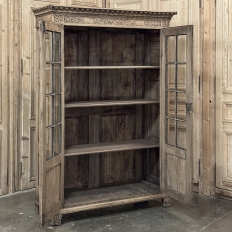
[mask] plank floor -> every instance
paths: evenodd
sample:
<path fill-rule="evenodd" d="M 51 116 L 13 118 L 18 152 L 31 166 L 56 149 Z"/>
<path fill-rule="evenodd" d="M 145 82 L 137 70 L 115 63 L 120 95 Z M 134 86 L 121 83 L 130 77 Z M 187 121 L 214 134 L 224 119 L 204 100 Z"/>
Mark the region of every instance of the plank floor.
<path fill-rule="evenodd" d="M 61 211 L 62 214 L 72 213 L 77 212 L 99 208 L 102 208 L 127 204 L 158 199 L 165 197 L 165 195 L 160 193 L 159 187 L 154 185 L 149 185 L 145 183 L 132 183 L 134 184 L 129 184 L 113 186 L 91 189 L 75 191 L 67 190 L 66 189 L 65 194 L 64 208 Z"/>
<path fill-rule="evenodd" d="M 143 139 L 139 140 L 130 140 L 126 141 L 108 142 L 104 143 L 90 144 L 78 145 L 66 147 L 65 152 L 65 156 L 83 155 L 92 154 L 102 153 L 118 151 L 131 150 L 135 150 L 152 148 L 159 147 L 159 143 L 158 143 L 154 141 Z"/>
<path fill-rule="evenodd" d="M 92 101 L 86 101 L 74 102 L 65 104 L 65 108 L 74 108 L 91 107 L 110 106 L 117 106 L 130 105 L 155 104 L 159 103 L 159 101 L 155 100 L 137 99 L 131 99 L 129 100 L 110 100 Z"/>

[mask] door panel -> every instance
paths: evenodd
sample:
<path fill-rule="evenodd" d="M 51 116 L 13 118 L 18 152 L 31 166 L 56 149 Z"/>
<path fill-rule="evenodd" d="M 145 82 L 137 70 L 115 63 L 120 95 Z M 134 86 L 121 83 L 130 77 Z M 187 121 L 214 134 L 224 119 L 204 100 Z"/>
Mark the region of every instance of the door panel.
<path fill-rule="evenodd" d="M 56 215 L 58 215 L 63 203 L 63 183 L 64 155 L 63 130 L 64 126 L 63 93 L 63 80 L 62 82 L 63 74 L 62 72 L 63 68 L 63 26 L 47 23 L 40 21 L 39 26 L 39 42 L 40 46 L 39 69 L 39 112 L 38 116 L 39 132 L 39 178 L 38 182 L 39 192 L 39 210 L 41 218 L 41 225 L 50 220 Z"/>
<path fill-rule="evenodd" d="M 231 24 L 232 16 L 230 13 L 232 9 L 232 2 L 220 1 L 217 6 L 216 11 L 218 17 L 216 17 L 217 28 L 216 35 L 216 58 L 217 56 L 216 65 L 216 124 L 216 181 L 217 193 L 220 195 L 229 196 L 230 199 L 232 195 L 232 77 L 232 67 L 231 63 L 232 59 L 232 52 L 231 48 L 232 44 L 232 29 Z M 222 15 L 222 17 L 218 16 Z"/>
<path fill-rule="evenodd" d="M 162 67 L 161 90 L 161 163 L 161 189 L 170 196 L 187 204 L 192 205 L 193 195 L 193 182 L 192 173 L 193 169 L 192 164 L 193 157 L 192 150 L 192 111 L 193 98 L 192 61 L 192 46 L 193 26 L 185 26 L 183 27 L 178 27 L 163 29 L 161 34 L 162 48 Z"/>

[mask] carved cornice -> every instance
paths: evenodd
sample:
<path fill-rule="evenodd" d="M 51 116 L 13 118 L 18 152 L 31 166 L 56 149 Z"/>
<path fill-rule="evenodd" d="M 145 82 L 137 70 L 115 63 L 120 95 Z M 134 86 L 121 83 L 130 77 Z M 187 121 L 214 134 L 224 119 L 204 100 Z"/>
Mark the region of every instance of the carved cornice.
<path fill-rule="evenodd" d="M 94 8 L 74 7 L 62 6 L 48 5 L 48 6 L 37 8 L 32 9 L 32 10 L 36 16 L 49 13 L 50 12 L 54 12 L 79 13 L 98 14 L 103 14 L 108 15 L 108 14 L 128 16 L 135 16 L 160 17 L 169 17 L 171 18 L 172 16 L 177 14 L 177 12 L 160 12 L 146 11 L 142 11 L 122 10 L 115 9 L 101 8 Z"/>
<path fill-rule="evenodd" d="M 138 28 L 155 29 L 159 29 L 163 28 L 168 27 L 172 16 L 176 14 L 176 12 L 162 12 L 140 11 L 118 10 L 115 9 L 97 8 L 70 7 L 64 6 L 60 6 L 48 5 L 48 6 L 36 9 L 32 9 L 38 20 L 51 20 L 56 23 L 60 23 L 66 25 L 90 26 L 107 27 Z"/>

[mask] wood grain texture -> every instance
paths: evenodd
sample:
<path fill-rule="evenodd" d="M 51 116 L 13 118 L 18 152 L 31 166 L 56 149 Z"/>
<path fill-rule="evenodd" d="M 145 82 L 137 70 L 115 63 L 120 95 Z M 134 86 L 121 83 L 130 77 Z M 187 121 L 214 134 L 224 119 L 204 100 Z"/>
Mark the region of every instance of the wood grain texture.
<path fill-rule="evenodd" d="M 81 100 L 84 101 L 89 100 L 89 92 L 88 71 L 84 70 L 65 70 L 65 103 Z M 82 31 L 78 33 L 69 32 L 65 32 L 65 49 L 64 47 L 65 55 L 65 65 L 88 65 L 88 46 L 82 46 L 82 41 L 88 41 L 88 32 Z M 65 188 L 80 188 L 88 186 L 88 168 L 89 156 L 84 156 L 82 157 L 70 157 L 65 159 Z M 89 116 L 81 117 L 66 117 L 65 122 L 65 146 L 81 144 L 85 144 L 89 142 Z"/>
<path fill-rule="evenodd" d="M 130 99 L 126 100 L 110 100 L 92 101 L 88 101 L 82 102 L 84 101 L 72 102 L 65 105 L 65 108 L 76 108 L 91 107 L 108 106 L 113 106 L 128 105 L 153 104 L 158 104 L 159 102 L 158 100 L 140 99 L 133 99 L 129 100 Z"/>
<path fill-rule="evenodd" d="M 159 145 L 157 142 L 149 140 L 142 139 L 140 140 L 131 140 L 127 141 L 111 142 L 102 143 L 94 144 L 79 145 L 71 146 L 66 147 L 65 154 L 65 156 L 75 156 L 87 154 L 103 153 L 108 152 L 121 151 L 130 150 L 143 149 L 159 147 Z"/>
<path fill-rule="evenodd" d="M 215 77 L 216 73 L 215 64 L 216 59 L 215 54 L 216 49 L 215 48 L 216 43 L 215 42 L 215 8 L 215 3 L 208 0 L 203 0 L 202 18 L 204 23 L 202 33 L 203 45 L 202 64 L 203 75 L 202 90 L 202 100 L 203 98 L 202 107 L 202 119 L 203 117 L 202 126 L 202 144 L 201 175 L 200 192 L 207 196 L 214 195 L 215 183 L 215 140 L 216 142 L 215 132 Z"/>
<path fill-rule="evenodd" d="M 8 194 L 10 190 L 14 188 L 8 189 L 8 177 L 11 173 L 8 172 L 8 168 L 9 164 L 8 161 L 8 157 L 9 131 L 9 126 L 8 128 L 9 120 L 9 86 L 8 82 L 9 78 L 8 73 L 9 72 L 8 67 L 9 46 L 8 23 L 7 18 L 8 20 L 8 6 L 6 2 L 0 3 L 0 29 L 1 27 L 0 34 L 0 47 L 1 51 L 0 60 L 0 65 L 1 99 L 1 107 L 0 111 L 1 111 L 0 115 L 1 115 L 0 121 L 1 121 L 0 127 L 1 135 L 1 161 L 0 168 L 1 172 L 0 176 L 0 195 Z M 4 27 L 7 30 L 3 30 Z"/>
<path fill-rule="evenodd" d="M 231 47 L 232 36 L 231 23 L 232 16 L 229 12 L 231 11 L 232 7 L 232 2 L 224 0 L 218 3 L 216 9 L 216 58 L 215 56 L 216 62 L 216 110 L 216 156 L 216 190 L 219 196 L 223 196 L 228 199 L 231 199 L 232 185 L 231 179 L 232 175 L 232 168 L 230 164 L 232 159 L 232 151 L 231 147 L 232 141 L 232 100 L 232 94 L 231 67 L 232 56 Z M 221 14 L 221 18 L 217 17 Z"/>
<path fill-rule="evenodd" d="M 130 184 L 115 186 L 94 189 L 90 190 L 76 191 L 70 191 L 66 192 L 65 202 L 65 206 L 61 213 L 64 214 L 74 212 L 78 212 L 87 210 L 107 207 L 120 205 L 124 204 L 128 204 L 145 201 L 149 200 L 160 199 L 166 195 L 160 193 L 159 188 L 154 186 L 150 186 L 142 183 L 136 183 L 134 184 Z M 94 198 L 92 197 L 94 194 Z"/>

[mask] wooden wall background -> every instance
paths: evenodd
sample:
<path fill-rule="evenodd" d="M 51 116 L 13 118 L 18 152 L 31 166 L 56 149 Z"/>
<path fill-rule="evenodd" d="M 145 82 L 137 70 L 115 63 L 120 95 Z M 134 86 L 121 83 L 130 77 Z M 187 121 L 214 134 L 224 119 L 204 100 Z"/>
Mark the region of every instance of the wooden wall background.
<path fill-rule="evenodd" d="M 214 194 L 215 178 L 215 157 L 216 152 L 215 139 L 215 81 L 216 69 L 215 65 L 216 53 L 215 32 L 216 0 L 97 0 L 0 0 L 0 49 L 2 52 L 0 56 L 0 89 L 2 94 L 0 96 L 0 195 L 9 193 L 34 187 L 35 181 L 35 134 L 36 106 L 35 102 L 36 80 L 36 46 L 35 20 L 31 8 L 43 6 L 48 4 L 82 6 L 91 6 L 140 10 L 167 11 L 178 11 L 178 15 L 173 18 L 170 26 L 194 24 L 194 84 L 193 88 L 195 101 L 194 110 L 194 182 L 199 184 L 200 192 L 208 196 Z M 232 11 L 232 4 L 228 4 L 229 0 L 222 0 L 223 4 L 227 4 Z M 217 7 L 223 7 L 221 3 Z M 227 62 L 227 60 L 221 60 L 221 62 Z M 218 22 L 218 27 L 222 25 Z M 219 86 L 217 91 L 221 91 Z M 219 8 L 217 13 L 220 14 Z M 218 17 L 221 21 L 222 17 Z M 218 103 L 220 107 L 221 102 Z"/>

